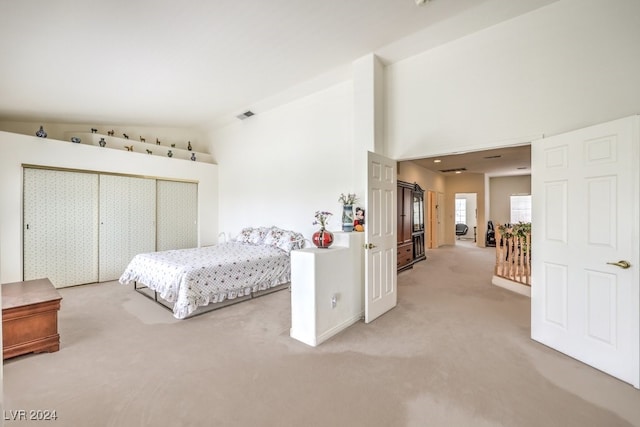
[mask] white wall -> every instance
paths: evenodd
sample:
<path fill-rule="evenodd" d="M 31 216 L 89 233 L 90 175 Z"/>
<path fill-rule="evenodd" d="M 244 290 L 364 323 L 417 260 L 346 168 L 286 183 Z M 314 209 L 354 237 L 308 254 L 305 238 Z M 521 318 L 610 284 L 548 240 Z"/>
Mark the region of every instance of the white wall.
<path fill-rule="evenodd" d="M 80 144 L 0 131 L 0 252 L 3 256 L 0 260 L 0 284 L 22 280 L 22 165 L 27 164 L 65 168 L 150 176 L 181 180 L 191 180 L 198 181 L 199 227 L 199 245 L 216 244 L 218 235 L 217 190 L 217 165 L 168 158 Z"/>
<path fill-rule="evenodd" d="M 640 2 L 636 0 L 618 0 L 611 2 L 596 0 L 561 0 L 527 14 L 390 65 L 386 68 L 386 139 L 391 157 L 401 160 L 469 150 L 476 150 L 532 140 L 532 136 L 550 135 L 621 117 L 640 113 L 640 24 Z"/>
<path fill-rule="evenodd" d="M 531 175 L 523 175 L 521 176 L 499 177 L 493 177 L 489 179 L 490 202 L 490 215 L 489 219 L 493 220 L 494 225 L 509 223 L 511 211 L 510 208 L 510 196 L 515 195 L 531 195 Z"/>
<path fill-rule="evenodd" d="M 341 230 L 341 206 L 337 201 L 340 193 L 352 192 L 354 177 L 352 141 L 353 137 L 353 94 L 351 82 L 346 82 L 228 126 L 210 132 L 210 151 L 219 164 L 220 230 L 235 235 L 244 226 L 268 226 L 273 225 L 302 232 L 308 240 L 318 227 L 312 224 L 316 210 L 326 210 L 333 213 L 328 229 Z M 356 194 L 363 200 L 364 194 Z"/>

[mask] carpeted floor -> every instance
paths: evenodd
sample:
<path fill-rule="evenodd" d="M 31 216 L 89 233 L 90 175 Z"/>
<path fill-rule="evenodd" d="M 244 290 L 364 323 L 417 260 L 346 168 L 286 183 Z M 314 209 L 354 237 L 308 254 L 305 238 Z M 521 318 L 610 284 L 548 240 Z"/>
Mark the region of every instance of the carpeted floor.
<path fill-rule="evenodd" d="M 628 385 L 539 344 L 529 339 L 530 299 L 491 285 L 494 251 L 461 244 L 427 252 L 429 259 L 398 275 L 399 306 L 370 324 L 358 323 L 315 349 L 290 338 L 290 293 L 285 290 L 183 321 L 132 290 L 115 282 L 62 289 L 62 309 L 59 316 L 62 349 L 56 353 L 21 356 L 4 362 L 4 417 L 10 410 L 56 410 L 58 426 L 513 426 L 640 426 L 640 392 Z M 23 421 L 5 421 L 5 425 L 30 425 Z"/>

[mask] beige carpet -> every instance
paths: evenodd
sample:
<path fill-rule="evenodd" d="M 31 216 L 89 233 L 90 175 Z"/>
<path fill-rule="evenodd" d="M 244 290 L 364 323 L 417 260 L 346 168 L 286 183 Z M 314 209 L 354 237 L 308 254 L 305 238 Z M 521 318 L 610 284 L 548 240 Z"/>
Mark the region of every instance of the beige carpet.
<path fill-rule="evenodd" d="M 371 324 L 359 323 L 314 349 L 290 338 L 290 293 L 286 290 L 183 321 L 132 290 L 115 282 L 64 289 L 59 324 L 62 339 L 61 350 L 57 353 L 21 356 L 4 362 L 4 410 L 45 409 L 57 410 L 57 426 L 545 426 L 640 426 L 640 392 L 609 376 L 529 340 L 529 299 L 490 284 L 494 251 L 462 244 L 428 252 L 428 260 L 399 275 L 399 306 Z M 30 423 L 5 421 L 5 425 L 26 425 Z"/>

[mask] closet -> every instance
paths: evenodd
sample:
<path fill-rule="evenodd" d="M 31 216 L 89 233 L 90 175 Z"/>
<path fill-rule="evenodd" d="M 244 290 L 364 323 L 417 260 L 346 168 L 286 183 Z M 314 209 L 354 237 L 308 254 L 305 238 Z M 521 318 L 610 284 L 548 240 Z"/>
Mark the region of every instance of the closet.
<path fill-rule="evenodd" d="M 156 250 L 156 180 L 152 179 L 100 174 L 99 179 L 99 282 L 114 280 L 118 279 L 133 256 L 139 253 L 152 252 Z"/>
<path fill-rule="evenodd" d="M 398 227 L 397 234 L 397 267 L 398 271 L 412 268 L 413 264 L 421 260 L 426 260 L 424 242 L 424 190 L 416 183 L 412 184 L 404 181 L 398 181 L 397 186 L 397 213 L 398 217 L 397 222 Z"/>
<path fill-rule="evenodd" d="M 139 253 L 197 246 L 198 237 L 197 222 L 197 184 L 192 182 L 178 182 L 149 178 L 98 173 L 24 167 L 23 216 L 23 275 L 25 280 L 48 277 L 56 288 L 118 279 L 132 258 Z"/>

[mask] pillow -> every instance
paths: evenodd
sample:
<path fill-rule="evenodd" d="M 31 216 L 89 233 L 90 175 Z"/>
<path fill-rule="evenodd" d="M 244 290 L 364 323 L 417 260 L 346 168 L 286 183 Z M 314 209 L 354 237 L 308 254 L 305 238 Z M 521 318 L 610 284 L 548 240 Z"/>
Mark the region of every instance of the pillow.
<path fill-rule="evenodd" d="M 301 248 L 304 243 L 304 237 L 299 233 L 287 230 L 282 230 L 276 227 L 272 227 L 264 238 L 264 244 L 278 247 L 288 253 L 292 250 Z"/>
<path fill-rule="evenodd" d="M 253 227 L 246 227 L 241 230 L 239 235 L 235 238 L 237 242 L 247 243 L 251 243 L 251 235 L 253 231 Z"/>
<path fill-rule="evenodd" d="M 264 238 L 263 243 L 264 245 L 268 245 L 277 246 L 277 244 L 284 231 L 275 226 L 270 228 Z"/>
<path fill-rule="evenodd" d="M 248 242 L 257 245 L 263 244 L 265 237 L 269 231 L 271 227 L 257 227 L 259 228 L 254 228 L 251 232 L 248 238 Z"/>

